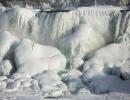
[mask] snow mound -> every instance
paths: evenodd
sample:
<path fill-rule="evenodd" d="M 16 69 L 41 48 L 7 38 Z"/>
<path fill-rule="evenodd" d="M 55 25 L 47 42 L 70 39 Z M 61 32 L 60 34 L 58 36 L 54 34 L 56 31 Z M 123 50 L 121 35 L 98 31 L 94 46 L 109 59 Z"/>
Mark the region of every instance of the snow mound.
<path fill-rule="evenodd" d="M 58 72 L 65 69 L 66 63 L 66 59 L 62 53 L 57 49 L 53 47 L 41 45 L 35 42 L 28 39 L 23 39 L 19 45 L 15 50 L 15 59 L 17 67 L 18 70 L 16 71 L 29 74 L 31 76 L 33 76 L 44 71 L 49 70 L 54 72 Z"/>

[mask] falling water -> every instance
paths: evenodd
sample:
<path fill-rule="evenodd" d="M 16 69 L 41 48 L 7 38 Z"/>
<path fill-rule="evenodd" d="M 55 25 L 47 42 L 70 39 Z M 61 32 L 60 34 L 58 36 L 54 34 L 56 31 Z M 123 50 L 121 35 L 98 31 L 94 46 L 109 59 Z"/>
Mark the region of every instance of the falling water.
<path fill-rule="evenodd" d="M 95 6 L 97 6 L 97 0 L 95 0 L 95 4 L 94 2 Z"/>

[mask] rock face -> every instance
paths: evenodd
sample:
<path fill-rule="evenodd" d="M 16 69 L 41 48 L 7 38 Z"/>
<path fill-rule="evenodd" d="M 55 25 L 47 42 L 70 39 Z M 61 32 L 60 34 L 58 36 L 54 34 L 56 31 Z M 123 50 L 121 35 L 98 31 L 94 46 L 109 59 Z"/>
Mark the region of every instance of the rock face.
<path fill-rule="evenodd" d="M 15 53 L 15 59 L 18 71 L 19 72 L 27 73 L 32 76 L 42 72 L 48 70 L 55 72 L 58 72 L 65 69 L 66 63 L 66 59 L 62 53 L 57 49 L 53 47 L 41 45 L 36 43 L 36 42 L 26 39 L 23 39 L 18 47 L 16 48 Z"/>

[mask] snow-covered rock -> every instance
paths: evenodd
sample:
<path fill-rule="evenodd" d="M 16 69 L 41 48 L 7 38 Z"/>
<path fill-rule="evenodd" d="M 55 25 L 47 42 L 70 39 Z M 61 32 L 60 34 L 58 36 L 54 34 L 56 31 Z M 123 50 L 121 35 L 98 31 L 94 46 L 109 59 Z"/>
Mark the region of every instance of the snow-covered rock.
<path fill-rule="evenodd" d="M 28 74 L 26 73 L 22 73 L 17 72 L 13 73 L 13 74 L 10 78 L 14 80 L 16 80 L 22 78 L 30 78 L 32 77 Z"/>
<path fill-rule="evenodd" d="M 13 67 L 10 61 L 8 60 L 2 60 L 4 61 L 0 61 L 0 76 L 9 75 L 10 75 L 13 70 Z"/>
<path fill-rule="evenodd" d="M 57 49 L 53 47 L 41 45 L 33 41 L 27 39 L 23 39 L 18 47 L 16 48 L 15 53 L 15 59 L 17 67 L 17 71 L 21 73 L 26 73 L 30 75 L 31 76 L 32 76 L 47 70 L 50 70 L 54 72 L 58 72 L 65 69 L 66 63 L 66 59 L 62 53 Z"/>
<path fill-rule="evenodd" d="M 82 72 L 76 69 L 72 69 L 68 71 L 68 72 L 61 75 L 63 79 L 64 78 L 69 77 L 77 78 L 81 76 L 82 74 Z"/>
<path fill-rule="evenodd" d="M 83 88 L 84 86 L 80 78 L 80 77 L 82 74 L 79 70 L 75 69 L 73 69 L 68 72 L 69 73 L 62 74 L 62 81 L 66 83 L 70 92 L 75 93 L 77 93 L 79 89 Z"/>
<path fill-rule="evenodd" d="M 118 66 L 117 68 L 117 66 L 113 68 L 112 73 L 113 75 L 117 75 L 119 77 L 124 80 L 126 80 L 130 79 L 130 58 L 129 58 L 125 61 L 124 62 L 122 66 Z"/>
<path fill-rule="evenodd" d="M 103 84 L 104 77 L 106 77 L 106 75 L 112 75 L 112 73 L 115 69 L 116 68 L 124 69 L 125 67 L 124 65 L 129 58 L 130 53 L 129 46 L 125 45 L 121 43 L 113 43 L 115 44 L 111 44 L 103 48 L 98 50 L 94 53 L 91 55 L 90 59 L 85 62 L 83 68 L 83 72 L 84 72 L 82 76 L 82 80 L 90 86 L 90 87 L 96 89 L 93 91 L 98 91 L 100 93 L 107 92 L 107 90 L 110 84 L 108 80 L 107 79 L 105 84 Z M 121 70 L 117 73 L 121 73 L 119 74 L 130 72 L 128 71 L 122 72 L 125 70 Z M 129 75 L 126 75 L 126 76 L 127 79 Z M 123 75 L 124 76 L 125 78 L 125 75 Z M 106 84 L 107 83 L 109 84 Z"/>
<path fill-rule="evenodd" d="M 62 79 L 58 76 L 59 75 L 50 71 L 48 71 L 37 75 L 33 77 L 36 81 L 37 79 L 42 92 L 44 93 L 42 94 L 46 97 L 56 97 L 63 96 L 66 91 L 67 91 L 67 87 L 66 86 L 61 80 Z"/>

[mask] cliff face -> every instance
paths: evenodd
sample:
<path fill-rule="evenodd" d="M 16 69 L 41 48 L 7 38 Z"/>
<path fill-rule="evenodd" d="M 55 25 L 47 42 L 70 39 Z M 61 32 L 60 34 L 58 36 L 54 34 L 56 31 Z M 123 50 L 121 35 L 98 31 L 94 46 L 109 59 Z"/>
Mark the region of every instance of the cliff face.
<path fill-rule="evenodd" d="M 128 6 L 130 4 L 130 0 L 0 0 L 1 3 L 5 6 L 11 7 L 11 6 L 15 5 L 19 5 L 23 7 L 24 7 L 27 5 L 25 4 L 30 5 L 36 8 L 48 6 L 47 7 L 57 8 L 72 7 L 85 6 L 100 5 L 106 5 L 121 6 Z"/>

